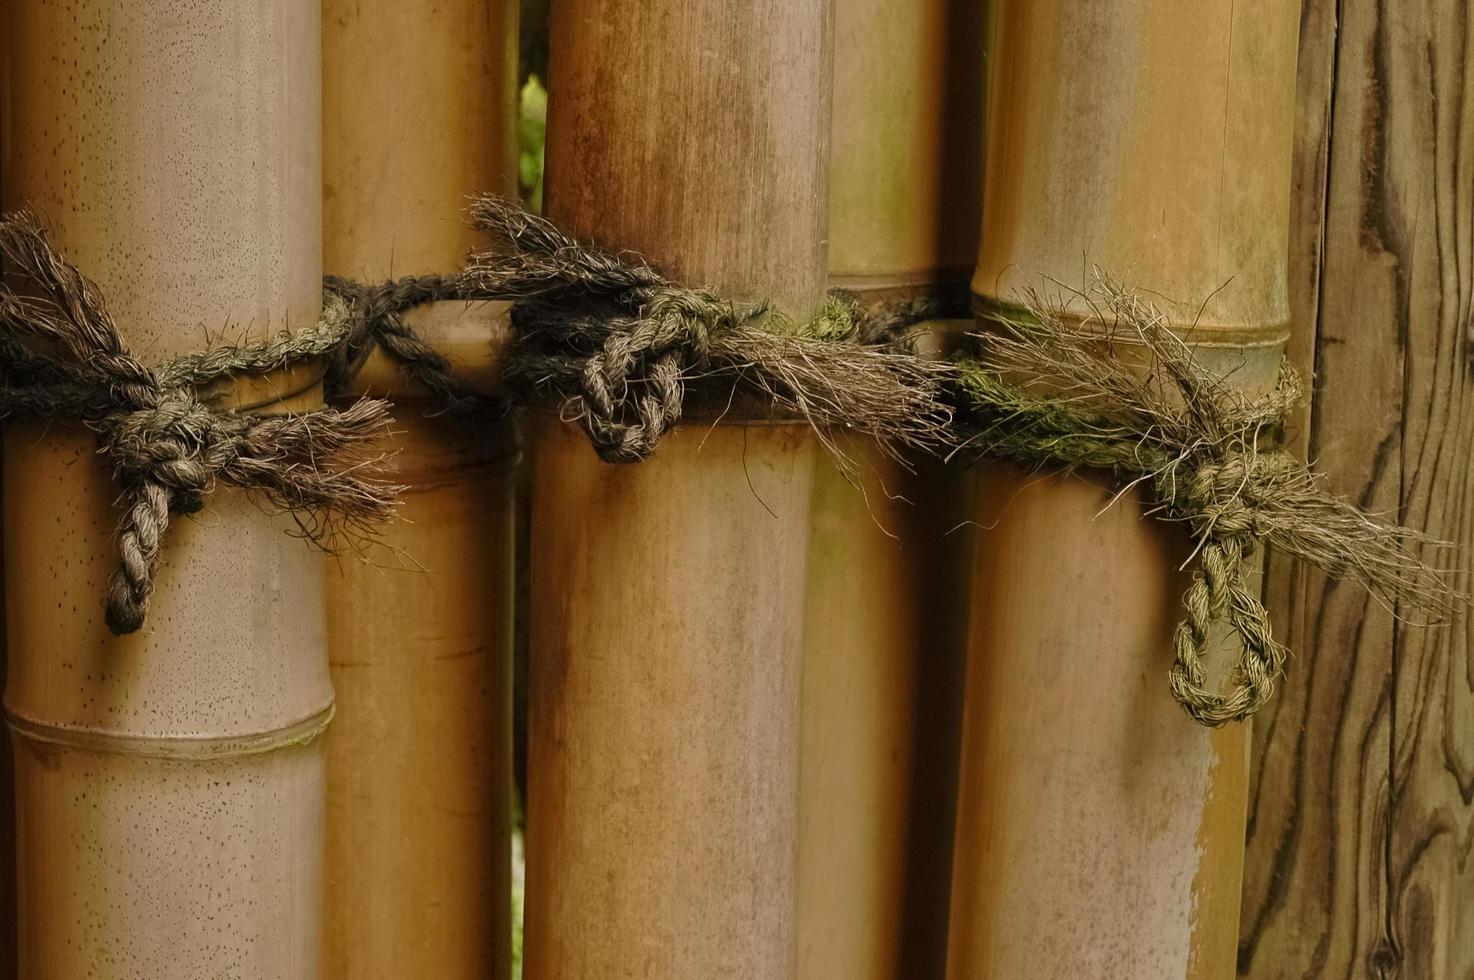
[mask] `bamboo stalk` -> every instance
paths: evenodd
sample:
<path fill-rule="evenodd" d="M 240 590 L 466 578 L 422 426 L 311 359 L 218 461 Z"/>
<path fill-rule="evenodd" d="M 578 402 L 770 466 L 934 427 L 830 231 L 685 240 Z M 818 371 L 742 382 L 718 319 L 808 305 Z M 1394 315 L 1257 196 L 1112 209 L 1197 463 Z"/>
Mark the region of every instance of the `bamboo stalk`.
<path fill-rule="evenodd" d="M 400 517 L 359 560 L 343 560 L 328 570 L 328 644 L 339 711 L 328 744 L 326 974 L 343 978 L 502 978 L 510 972 L 510 665 L 515 435 L 509 422 L 480 421 L 476 429 L 429 414 L 436 408 L 377 358 L 356 380 L 363 392 L 397 399 L 392 481 L 404 486 Z M 324 0 L 324 253 L 328 271 L 369 281 L 454 269 L 475 241 L 460 214 L 469 195 L 484 190 L 515 194 L 513 130 L 516 56 L 515 5 L 505 0 L 463 0 L 439 5 L 436 14 L 392 0 Z M 480 307 L 448 302 L 418 315 L 442 321 L 465 336 L 451 351 L 468 378 L 488 367 L 503 329 Z"/>
<path fill-rule="evenodd" d="M 905 467 L 868 444 L 848 446 L 859 463 L 858 480 L 822 454 L 817 464 L 809 547 L 803 703 L 804 742 L 800 856 L 799 976 L 807 978 L 941 977 L 944 967 L 971 544 L 971 469 L 920 459 Z M 977 247 L 977 200 L 981 191 L 981 9 L 943 0 L 840 0 L 836 8 L 830 211 L 830 281 L 855 293 L 863 304 L 937 291 L 962 293 Z M 935 345 L 947 347 L 971 320 L 930 323 Z"/>
<path fill-rule="evenodd" d="M 715 423 L 695 411 L 646 463 L 616 469 L 599 463 L 580 434 L 546 416 L 534 441 L 527 927 L 527 976 L 781 977 L 794 975 L 800 678 L 806 532 L 815 440 L 803 427 L 727 415 Z M 547 200 L 554 220 L 603 244 L 637 250 L 679 279 L 715 286 L 739 298 L 770 297 L 790 314 L 806 315 L 823 297 L 830 38 L 827 0 L 780 2 L 570 0 L 553 6 Z"/>
<path fill-rule="evenodd" d="M 1110 495 L 1106 477 L 1046 478 L 991 464 L 979 468 L 978 533 L 948 974 L 953 978 L 1025 975 L 1233 976 L 1244 831 L 1248 726 L 1233 725 L 1211 733 L 1194 726 L 1166 693 L 1171 629 L 1178 618 L 1189 544 L 1180 533 L 1144 519 L 1134 496 L 1101 513 Z M 1014 300 L 1013 290 L 1047 275 L 1074 287 L 1088 280 L 1092 263 L 1151 294 L 1189 335 L 1203 359 L 1250 389 L 1272 384 L 1287 331 L 1286 273 L 1297 5 L 1290 0 L 1182 5 L 1047 1 L 992 5 L 988 142 L 982 244 L 972 291 L 981 314 Z M 1081 298 L 1055 288 L 1073 314 L 1086 312 Z"/>
<path fill-rule="evenodd" d="M 314 978 L 320 963 L 323 752 L 319 735 L 333 711 L 322 633 L 321 557 L 303 546 L 290 517 L 264 515 L 239 492 L 217 490 L 204 514 L 170 529 L 144 631 L 117 639 L 104 626 L 99 596 L 113 562 L 113 488 L 81 426 L 10 426 L 5 433 L 5 535 L 10 669 L 5 700 L 17 747 L 21 976 Z M 278 0 L 191 6 L 163 2 L 55 4 L 18 0 L 6 5 L 8 139 L 4 169 L 6 203 L 31 203 L 47 216 L 60 246 L 97 281 L 136 350 L 158 359 L 201 347 L 207 329 L 254 335 L 315 321 L 321 299 L 318 26 L 317 7 Z M 266 411 L 312 403 L 317 393 L 296 379 Z"/>

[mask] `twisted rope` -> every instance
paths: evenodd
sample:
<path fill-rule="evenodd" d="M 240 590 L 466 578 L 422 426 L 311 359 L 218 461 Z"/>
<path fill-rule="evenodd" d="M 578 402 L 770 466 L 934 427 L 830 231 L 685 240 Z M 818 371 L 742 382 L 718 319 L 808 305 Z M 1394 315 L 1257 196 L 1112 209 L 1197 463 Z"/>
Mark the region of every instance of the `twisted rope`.
<path fill-rule="evenodd" d="M 0 418 L 78 419 L 98 433 L 99 452 L 110 461 L 121 491 L 122 515 L 115 534 L 119 561 L 107 585 L 106 622 L 115 634 L 133 633 L 143 625 L 152 591 L 162 541 L 173 515 L 198 512 L 217 480 L 259 494 L 281 509 L 324 518 L 308 534 L 321 542 L 339 522 L 365 522 L 387 515 L 395 490 L 376 483 L 348 451 L 384 430 L 389 418 L 382 402 L 362 401 L 343 411 L 325 409 L 275 416 L 258 416 L 219 407 L 200 394 L 197 386 L 241 374 L 258 374 L 322 355 L 341 343 L 343 307 L 332 305 L 323 321 L 309 330 L 239 347 L 222 347 L 150 369 L 131 354 L 92 283 L 52 250 L 38 221 L 26 212 L 0 220 L 0 254 L 8 272 L 28 290 L 5 284 L 0 291 Z M 20 337 L 58 352 L 58 357 L 29 348 Z"/>
<path fill-rule="evenodd" d="M 382 350 L 448 414 L 467 417 L 509 406 L 462 383 L 450 362 L 408 327 L 404 315 L 418 306 L 446 300 L 513 300 L 512 322 L 521 332 L 504 373 L 510 390 L 525 397 L 554 398 L 582 425 L 601 457 L 614 463 L 643 460 L 681 419 L 688 388 L 696 387 L 718 405 L 742 388 L 766 398 L 774 410 L 805 419 L 821 432 L 844 425 L 871 434 L 887 446 L 941 447 L 952 415 L 944 397 L 951 367 L 918 359 L 895 343 L 860 346 L 857 337 L 899 336 L 918 311 L 891 312 L 879 320 L 862 316 L 851 302 L 830 301 L 808 322 L 796 326 L 759 304 L 738 304 L 667 281 L 636 256 L 611 254 L 577 242 L 514 204 L 488 196 L 475 202 L 472 222 L 492 240 L 456 274 L 407 277 L 372 286 L 327 276 L 322 320 L 306 329 L 240 345 L 221 345 L 150 368 L 131 355 L 92 283 L 52 250 L 36 217 L 24 212 L 0 220 L 0 252 L 14 280 L 27 288 L 0 287 L 0 418 L 77 419 L 93 429 L 121 487 L 122 516 L 116 534 L 119 564 L 108 585 L 107 622 L 115 633 L 135 632 L 144 621 L 164 535 L 173 514 L 197 512 L 217 480 L 262 494 L 271 504 L 307 517 L 308 537 L 320 543 L 343 527 L 383 517 L 396 489 L 377 484 L 348 451 L 388 425 L 384 404 L 363 400 L 348 408 L 266 418 L 221 408 L 200 394 L 201 387 L 236 377 L 267 374 L 316 357 L 326 360 L 326 392 L 340 396 L 374 349 Z"/>
<path fill-rule="evenodd" d="M 1403 602 L 1442 614 L 1456 598 L 1440 575 L 1417 558 L 1412 549 L 1430 542 L 1408 529 L 1375 521 L 1351 504 L 1327 493 L 1315 473 L 1281 446 L 1285 415 L 1304 398 L 1302 380 L 1284 363 L 1275 388 L 1256 398 L 1204 369 L 1158 311 L 1108 282 L 1097 284 L 1111 320 L 1102 335 L 1071 330 L 1045 306 L 1035 303 L 1025 321 L 1000 320 L 998 332 L 979 337 L 979 355 L 963 368 L 959 384 L 973 430 L 966 444 L 969 453 L 997 455 L 1033 466 L 1051 463 L 1068 470 L 1084 467 L 1111 470 L 1125 489 L 1143 484 L 1150 488 L 1151 513 L 1187 524 L 1196 544 L 1194 568 L 1183 602 L 1185 615 L 1173 634 L 1172 694 L 1196 721 L 1212 727 L 1251 716 L 1271 697 L 1287 653 L 1273 637 L 1268 612 L 1248 579 L 1247 560 L 1263 542 L 1338 576 L 1350 578 L 1390 603 Z M 1218 687 L 1211 680 L 1204 660 L 1221 623 L 1237 637 L 1240 649 L 1236 665 Z M 1142 358 L 1121 357 L 1122 343 L 1140 350 Z"/>
<path fill-rule="evenodd" d="M 132 632 L 143 623 L 164 534 L 173 514 L 196 512 L 217 480 L 261 494 L 279 508 L 321 518 L 306 527 L 313 540 L 386 514 L 396 489 L 375 483 L 351 451 L 388 423 L 383 403 L 362 400 L 346 409 L 262 417 L 220 408 L 199 392 L 202 386 L 322 357 L 328 393 L 341 395 L 374 348 L 384 351 L 448 413 L 467 418 L 509 406 L 462 383 L 450 362 L 406 325 L 408 311 L 436 301 L 511 300 L 515 340 L 502 376 L 508 390 L 524 400 L 554 400 L 583 427 L 601 458 L 614 463 L 643 460 L 682 418 L 689 394 L 720 408 L 745 393 L 771 411 L 809 422 L 822 438 L 841 426 L 875 438 L 883 448 L 937 451 L 957 446 L 951 400 L 965 404 L 966 449 L 1037 465 L 1107 468 L 1127 487 L 1149 484 L 1158 516 L 1187 523 L 1198 545 L 1183 618 L 1173 636 L 1172 693 L 1196 720 L 1210 726 L 1250 716 L 1270 697 L 1286 656 L 1271 634 L 1268 614 L 1245 577 L 1245 561 L 1262 542 L 1356 581 L 1385 599 L 1442 611 L 1456 598 L 1442 578 L 1411 553 L 1426 540 L 1403 528 L 1382 524 L 1325 492 L 1309 469 L 1278 445 L 1285 415 L 1303 396 L 1299 377 L 1286 365 L 1274 390 L 1255 399 L 1203 370 L 1154 309 L 1104 283 L 1115 332 L 1147 352 L 1144 368 L 1117 356 L 1114 333 L 1103 341 L 1068 330 L 1046 309 L 981 340 L 981 355 L 963 368 L 921 359 L 906 348 L 913 324 L 958 311 L 926 300 L 861 311 L 853 300 L 836 295 L 807 321 L 794 323 L 761 303 L 742 303 L 668 281 L 636 256 L 585 246 L 511 203 L 486 196 L 472 205 L 473 224 L 491 239 L 454 275 L 408 277 L 372 286 L 328 276 L 322 321 L 308 329 L 238 346 L 218 346 L 150 369 L 131 355 L 91 283 L 51 250 L 35 218 L 23 213 L 0 221 L 0 257 L 30 292 L 0 287 L 0 417 L 78 419 L 93 428 L 123 490 L 117 568 L 108 585 L 107 620 L 114 632 Z M 1221 694 L 1208 677 L 1204 654 L 1221 624 L 1239 636 L 1240 656 Z"/>
<path fill-rule="evenodd" d="M 466 299 L 511 299 L 515 340 L 503 375 L 508 387 L 523 399 L 559 401 L 564 417 L 578 422 L 603 460 L 630 463 L 645 458 L 681 419 L 691 393 L 719 409 L 744 392 L 772 411 L 808 422 L 821 436 L 842 426 L 871 436 L 892 452 L 907 447 L 936 450 L 947 444 L 952 416 L 946 389 L 954 368 L 917 357 L 899 345 L 861 343 L 871 321 L 850 302 L 832 298 L 806 321 L 795 323 L 761 303 L 743 303 L 668 281 L 636 255 L 609 253 L 567 237 L 552 224 L 498 198 L 486 197 L 472 205 L 473 224 L 491 239 L 490 248 L 472 255 L 460 279 Z M 892 317 L 886 325 L 899 333 L 899 319 Z"/>
<path fill-rule="evenodd" d="M 869 434 L 894 451 L 906 446 L 937 450 L 947 443 L 952 412 L 945 393 L 952 366 L 915 357 L 898 342 L 909 326 L 936 313 L 930 306 L 915 303 L 863 314 L 851 300 L 831 299 L 806 321 L 796 324 L 763 304 L 734 302 L 708 290 L 686 288 L 662 277 L 637 255 L 607 252 L 568 237 L 549 222 L 503 199 L 487 195 L 472 202 L 472 224 L 490 239 L 487 248 L 471 254 L 461 272 L 445 276 L 413 276 L 371 286 L 329 276 L 324 287 L 349 308 L 346 337 L 327 372 L 328 391 L 342 391 L 375 346 L 387 353 L 449 413 L 465 415 L 506 405 L 473 392 L 457 379 L 450 364 L 404 323 L 412 308 L 436 301 L 511 301 L 515 339 L 502 374 L 508 392 L 524 400 L 557 402 L 565 418 L 578 422 L 603 460 L 622 464 L 647 458 L 681 418 L 690 392 L 714 407 L 728 405 L 736 392 L 748 392 L 773 411 L 808 421 L 821 435 L 840 426 Z"/>

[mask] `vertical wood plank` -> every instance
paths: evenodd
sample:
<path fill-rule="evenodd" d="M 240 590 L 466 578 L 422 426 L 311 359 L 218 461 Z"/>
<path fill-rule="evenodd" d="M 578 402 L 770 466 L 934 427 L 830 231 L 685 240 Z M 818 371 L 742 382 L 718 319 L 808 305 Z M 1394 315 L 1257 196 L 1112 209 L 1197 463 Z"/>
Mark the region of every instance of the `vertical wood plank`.
<path fill-rule="evenodd" d="M 1363 623 L 1368 608 L 1352 590 L 1333 594 L 1324 576 L 1271 553 L 1266 576 L 1266 595 L 1275 629 L 1293 652 L 1280 693 L 1255 720 L 1238 967 L 1246 976 L 1345 976 L 1359 971 L 1364 949 L 1377 943 L 1384 915 L 1379 866 L 1386 830 L 1386 680 L 1391 668 L 1387 621 Z M 1324 253 L 1339 248 L 1326 225 L 1340 9 L 1340 0 L 1304 0 L 1301 11 L 1289 283 L 1293 329 L 1287 357 L 1314 382 L 1314 418 L 1357 410 L 1356 364 L 1346 365 L 1339 349 L 1325 363 L 1318 358 Z M 1309 404 L 1289 428 L 1294 446 L 1338 480 L 1333 488 L 1385 508 L 1390 506 L 1386 475 L 1378 486 L 1353 483 L 1346 474 L 1371 474 L 1377 453 L 1361 451 L 1388 434 L 1385 418 L 1363 433 L 1321 427 L 1337 434 L 1318 439 Z"/>
<path fill-rule="evenodd" d="M 1466 3 L 1348 3 L 1343 34 L 1347 43 L 1364 39 L 1365 58 L 1341 58 L 1343 83 L 1365 109 L 1366 129 L 1351 143 L 1361 160 L 1360 182 L 1352 186 L 1340 171 L 1333 205 L 1359 217 L 1358 281 L 1371 281 L 1355 293 L 1359 315 L 1383 316 L 1405 346 L 1401 405 L 1401 479 L 1400 516 L 1407 524 L 1460 547 L 1441 556 L 1467 591 L 1474 534 L 1474 372 L 1471 313 L 1474 285 L 1474 19 Z M 1398 622 L 1393 650 L 1389 847 L 1386 856 L 1390 948 L 1379 950 L 1375 965 L 1386 975 L 1409 978 L 1474 976 L 1474 697 L 1470 618 L 1461 610 L 1447 629 L 1427 629 Z"/>
<path fill-rule="evenodd" d="M 1466 4 L 1312 0 L 1305 5 L 1297 163 L 1300 183 L 1292 289 L 1297 316 L 1315 322 L 1317 383 L 1305 445 L 1336 490 L 1466 548 L 1470 540 L 1469 446 L 1474 425 L 1469 358 L 1474 144 L 1469 15 Z M 1467 619 L 1459 615 L 1447 630 L 1400 625 L 1376 603 L 1315 573 L 1289 572 L 1277 565 L 1268 592 L 1296 651 L 1282 703 L 1259 723 L 1239 962 L 1242 976 L 1465 977 L 1474 971 L 1474 871 L 1467 860 L 1474 827 L 1474 695 Z M 1455 557 L 1455 583 L 1467 589 L 1467 551 Z"/>

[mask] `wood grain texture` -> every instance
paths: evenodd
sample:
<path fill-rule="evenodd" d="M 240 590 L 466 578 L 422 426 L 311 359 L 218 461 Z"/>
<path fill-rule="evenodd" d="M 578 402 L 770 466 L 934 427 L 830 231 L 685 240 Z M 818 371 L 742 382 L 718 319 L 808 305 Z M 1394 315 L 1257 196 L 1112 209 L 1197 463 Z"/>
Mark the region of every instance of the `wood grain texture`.
<path fill-rule="evenodd" d="M 1474 429 L 1469 347 L 1474 211 L 1474 73 L 1470 70 L 1471 23 L 1466 5 L 1347 0 L 1306 3 L 1296 167 L 1309 199 L 1297 213 L 1294 284 L 1296 312 L 1315 323 L 1317 382 L 1307 446 L 1336 489 L 1466 549 L 1470 541 L 1469 445 Z M 1465 615 L 1443 630 L 1401 625 L 1376 604 L 1315 574 L 1297 573 L 1270 580 L 1276 609 L 1289 612 L 1284 633 L 1301 656 L 1293 664 L 1284 702 L 1260 723 L 1239 967 L 1245 977 L 1474 977 L 1474 872 L 1469 861 L 1474 829 L 1474 688 Z M 1457 584 L 1468 588 L 1468 552 L 1450 556 Z"/>

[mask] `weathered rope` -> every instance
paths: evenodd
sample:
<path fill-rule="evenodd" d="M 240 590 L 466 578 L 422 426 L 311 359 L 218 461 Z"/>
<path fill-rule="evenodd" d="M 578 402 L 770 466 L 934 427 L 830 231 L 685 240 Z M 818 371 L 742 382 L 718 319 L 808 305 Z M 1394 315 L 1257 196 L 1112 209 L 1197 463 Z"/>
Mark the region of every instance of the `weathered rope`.
<path fill-rule="evenodd" d="M 519 336 L 503 374 L 512 393 L 556 401 L 583 426 L 601 457 L 614 463 L 640 460 L 681 417 L 688 388 L 700 388 L 714 406 L 723 406 L 741 389 L 759 396 L 772 410 L 806 420 L 821 433 L 844 426 L 875 436 L 888 448 L 944 446 L 952 419 L 945 386 L 954 369 L 915 357 L 892 341 L 926 311 L 918 306 L 867 317 L 850 302 L 831 300 L 808 322 L 795 326 L 760 304 L 740 304 L 671 283 L 634 256 L 610 254 L 577 242 L 514 204 L 488 196 L 474 202 L 473 221 L 492 241 L 457 274 L 408 277 L 374 286 L 327 276 L 323 318 L 309 328 L 251 343 L 215 346 L 150 369 L 130 354 L 93 284 L 52 250 L 35 216 L 23 212 L 0 220 L 0 253 L 12 284 L 0 288 L 0 418 L 76 419 L 93 428 L 122 488 L 123 516 L 116 534 L 120 563 L 109 584 L 106 620 L 115 633 L 133 632 L 144 621 L 164 532 L 173 514 L 197 512 L 216 479 L 263 494 L 271 504 L 298 515 L 307 537 L 320 543 L 344 528 L 385 516 L 395 494 L 348 452 L 386 427 L 389 417 L 380 401 L 282 416 L 259 416 L 217 407 L 199 389 L 234 377 L 264 375 L 316 357 L 326 360 L 325 389 L 340 396 L 374 348 L 384 352 L 449 415 L 507 411 L 507 402 L 477 392 L 457 378 L 450 362 L 407 327 L 406 312 L 442 300 L 511 300 Z"/>
<path fill-rule="evenodd" d="M 974 427 L 966 451 L 1005 457 L 1033 466 L 1054 464 L 1065 469 L 1096 468 L 1113 472 L 1126 489 L 1145 484 L 1159 517 L 1186 522 L 1196 542 L 1196 566 L 1184 599 L 1185 617 L 1175 630 L 1171 692 L 1193 718 L 1210 727 L 1251 716 L 1271 697 L 1287 653 L 1272 635 L 1268 613 L 1247 579 L 1245 561 L 1262 542 L 1357 583 L 1391 603 L 1406 602 L 1441 614 L 1455 598 L 1440 574 L 1415 557 L 1413 547 L 1432 543 L 1410 530 L 1376 521 L 1351 504 L 1325 492 L 1317 475 L 1281 446 L 1285 416 L 1304 397 L 1300 377 L 1285 363 L 1274 390 L 1255 398 L 1204 369 L 1158 311 L 1110 283 L 1100 283 L 1109 329 L 1093 335 L 1070 329 L 1041 304 L 1032 304 L 1029 318 L 1000 323 L 998 332 L 980 336 L 978 358 L 964 366 L 960 379 L 968 422 Z M 1236 633 L 1242 650 L 1223 694 L 1212 689 L 1204 660 L 1216 623 Z M 1121 349 L 1136 347 L 1142 357 L 1121 357 Z"/>
<path fill-rule="evenodd" d="M 612 463 L 643 460 L 681 419 L 689 389 L 719 409 L 745 390 L 770 410 L 805 420 L 821 433 L 843 426 L 873 436 L 888 448 L 941 448 L 948 439 L 952 411 L 946 395 L 953 367 L 914 356 L 889 340 L 929 313 L 918 303 L 865 315 L 851 302 L 833 297 L 809 320 L 796 325 L 763 304 L 744 304 L 670 282 L 635 255 L 609 253 L 566 236 L 551 223 L 499 198 L 486 196 L 472 203 L 472 224 L 491 240 L 487 249 L 471 254 L 463 271 L 451 276 L 409 277 L 370 288 L 330 276 L 326 287 L 352 304 L 348 341 L 328 382 L 342 385 L 376 343 L 453 412 L 468 411 L 486 403 L 458 383 L 449 365 L 404 324 L 403 315 L 417 305 L 446 299 L 515 301 L 511 315 L 516 337 L 502 376 L 509 391 L 525 400 L 560 402 L 564 416 L 581 424 L 601 458 Z"/>
<path fill-rule="evenodd" d="M 388 513 L 394 490 L 373 480 L 349 451 L 385 428 L 389 419 L 383 403 L 363 400 L 346 409 L 259 416 L 213 405 L 197 386 L 238 375 L 259 374 L 324 354 L 338 347 L 345 310 L 335 303 L 321 323 L 305 331 L 239 347 L 221 347 L 150 369 L 129 351 L 93 284 L 52 250 L 38 221 L 22 212 L 0 221 L 0 258 L 10 279 L 0 290 L 0 418 L 77 419 L 98 432 L 99 450 L 110 462 L 121 491 L 122 516 L 116 534 L 119 563 L 108 584 L 105 621 L 114 633 L 127 634 L 142 626 L 152 591 L 162 538 L 173 514 L 197 512 L 217 480 L 261 495 L 281 509 L 321 520 L 302 524 L 308 537 L 323 541 L 339 524 L 375 520 Z M 42 345 L 48 354 L 26 347 L 21 339 Z"/>

